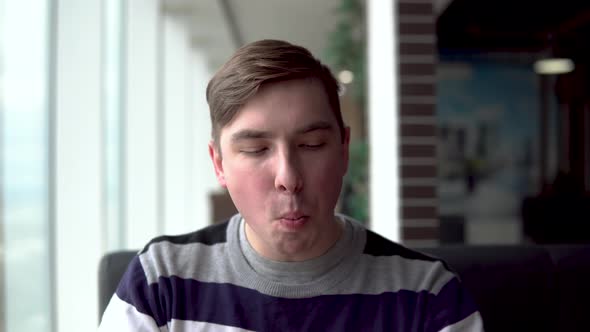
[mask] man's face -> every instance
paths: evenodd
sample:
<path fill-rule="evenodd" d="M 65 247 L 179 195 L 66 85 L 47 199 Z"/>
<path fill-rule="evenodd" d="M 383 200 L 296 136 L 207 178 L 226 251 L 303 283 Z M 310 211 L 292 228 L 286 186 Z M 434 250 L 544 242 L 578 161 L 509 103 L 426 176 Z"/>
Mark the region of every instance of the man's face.
<path fill-rule="evenodd" d="M 246 236 L 256 251 L 270 259 L 282 261 L 299 261 L 316 257 L 324 253 L 339 238 L 339 227 L 333 215 L 342 184 L 342 179 L 347 171 L 349 131 L 347 127 L 344 144 L 335 117 L 329 105 L 327 96 L 319 80 L 300 79 L 268 84 L 264 87 L 240 109 L 232 121 L 221 130 L 219 144 L 221 155 L 211 142 L 209 149 L 220 185 L 227 187 L 234 203 L 246 222 Z"/>

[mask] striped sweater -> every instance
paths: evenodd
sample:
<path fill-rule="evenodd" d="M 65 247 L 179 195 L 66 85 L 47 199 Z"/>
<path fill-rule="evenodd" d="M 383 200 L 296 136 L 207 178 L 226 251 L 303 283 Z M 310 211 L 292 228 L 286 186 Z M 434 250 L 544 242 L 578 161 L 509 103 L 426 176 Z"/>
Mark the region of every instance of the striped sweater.
<path fill-rule="evenodd" d="M 456 277 L 443 262 L 400 246 L 366 229 L 362 225 L 343 216 L 337 216 L 345 226 L 344 236 L 322 258 L 300 263 L 269 262 L 293 273 L 293 278 L 282 279 L 266 275 L 260 265 L 265 263 L 253 259 L 251 247 L 245 244 L 241 216 L 237 215 L 226 222 L 181 236 L 165 236 L 154 239 L 133 259 L 106 310 L 99 330 L 104 331 L 373 331 L 483 331 L 481 318 L 474 304 Z M 319 274 L 299 274 L 298 270 L 317 270 Z"/>

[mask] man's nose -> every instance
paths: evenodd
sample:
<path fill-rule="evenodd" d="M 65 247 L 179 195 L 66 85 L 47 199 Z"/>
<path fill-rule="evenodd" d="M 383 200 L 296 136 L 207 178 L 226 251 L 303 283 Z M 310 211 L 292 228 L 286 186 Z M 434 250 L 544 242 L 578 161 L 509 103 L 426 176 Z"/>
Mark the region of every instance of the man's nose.
<path fill-rule="evenodd" d="M 299 160 L 291 153 L 282 153 L 277 156 L 277 166 L 275 180 L 275 187 L 279 192 L 292 193 L 296 193 L 300 191 L 303 185 L 303 179 L 301 171 L 301 166 Z"/>

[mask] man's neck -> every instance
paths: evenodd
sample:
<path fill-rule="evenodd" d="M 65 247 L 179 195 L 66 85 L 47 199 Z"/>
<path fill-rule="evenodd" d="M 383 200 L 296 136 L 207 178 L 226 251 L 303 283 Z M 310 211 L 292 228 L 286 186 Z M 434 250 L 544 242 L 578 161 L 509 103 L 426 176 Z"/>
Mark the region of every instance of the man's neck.
<path fill-rule="evenodd" d="M 288 252 L 278 249 L 270 243 L 265 243 L 259 240 L 260 238 L 245 220 L 244 227 L 246 239 L 257 254 L 266 259 L 279 262 L 300 262 L 313 259 L 323 255 L 333 247 L 341 237 L 343 233 L 344 225 L 342 221 L 335 217 L 332 217 L 332 223 L 327 223 L 327 227 L 325 227 L 317 237 L 323 237 L 322 241 L 316 245 L 314 244 L 305 250 L 297 252 Z"/>

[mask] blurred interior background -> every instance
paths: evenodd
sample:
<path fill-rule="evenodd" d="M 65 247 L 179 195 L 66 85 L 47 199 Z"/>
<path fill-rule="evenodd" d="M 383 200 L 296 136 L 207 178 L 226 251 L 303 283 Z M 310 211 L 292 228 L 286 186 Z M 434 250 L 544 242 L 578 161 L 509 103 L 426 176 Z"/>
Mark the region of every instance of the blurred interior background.
<path fill-rule="evenodd" d="M 331 67 L 343 86 L 341 101 L 345 120 L 352 129 L 351 162 L 339 208 L 385 236 L 410 246 L 577 243 L 590 243 L 590 21 L 590 3 L 570 0 L 396 0 L 299 0 L 86 0 L 0 0 L 0 332 L 93 330 L 97 323 L 97 267 L 100 256 L 109 251 L 140 248 L 156 235 L 186 233 L 226 218 L 235 211 L 226 193 L 217 185 L 207 152 L 210 130 L 205 88 L 210 77 L 240 45 L 263 38 L 283 39 L 306 47 Z"/>

